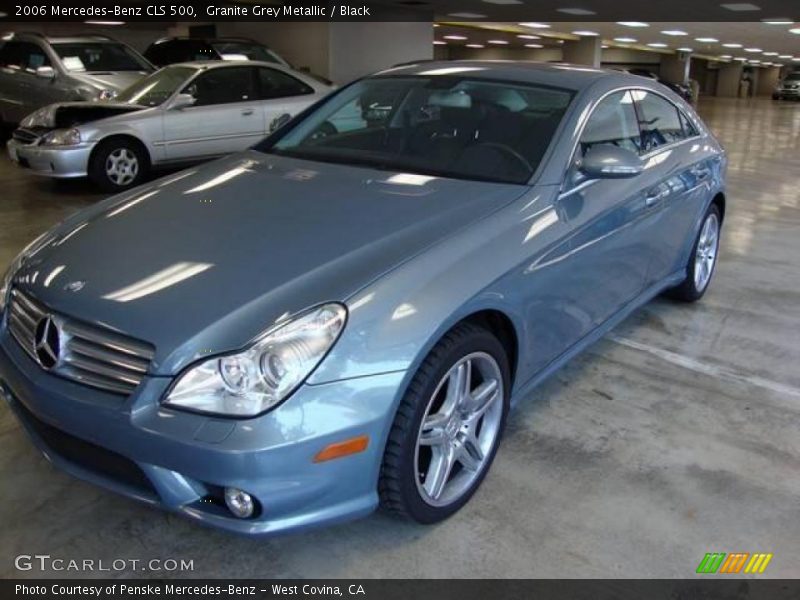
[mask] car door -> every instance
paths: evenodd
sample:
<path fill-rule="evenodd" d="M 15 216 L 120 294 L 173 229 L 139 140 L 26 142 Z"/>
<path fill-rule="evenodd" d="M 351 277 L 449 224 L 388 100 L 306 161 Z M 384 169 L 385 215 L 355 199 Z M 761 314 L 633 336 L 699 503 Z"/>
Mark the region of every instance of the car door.
<path fill-rule="evenodd" d="M 259 89 L 260 105 L 268 131 L 272 130 L 280 117 L 286 114 L 293 116 L 311 104 L 316 97 L 314 89 L 298 79 L 280 70 L 267 67 L 257 67 L 257 80 Z"/>
<path fill-rule="evenodd" d="M 542 325 L 551 328 L 554 324 L 560 333 L 561 343 L 557 351 L 562 352 L 580 340 L 617 313 L 642 292 L 650 259 L 651 245 L 648 239 L 652 214 L 643 190 L 649 176 L 644 174 L 622 179 L 588 179 L 580 170 L 582 157 L 594 146 L 608 144 L 624 148 L 636 153 L 640 151 L 641 139 L 631 92 L 623 90 L 606 95 L 592 111 L 581 135 L 555 207 L 557 214 L 570 228 L 568 251 L 561 261 L 558 298 L 560 306 L 559 323 Z"/>
<path fill-rule="evenodd" d="M 164 115 L 164 134 L 165 156 L 170 161 L 202 159 L 243 150 L 265 136 L 265 121 L 257 94 L 254 69 L 248 66 L 214 67 L 204 71 L 192 80 L 182 91 L 195 97 L 194 105 L 180 109 L 167 110 Z"/>
<path fill-rule="evenodd" d="M 651 181 L 646 193 L 656 214 L 650 236 L 653 247 L 647 277 L 647 285 L 656 285 L 684 266 L 686 259 L 683 252 L 688 246 L 688 241 L 694 234 L 694 225 L 704 207 L 711 181 L 712 167 L 710 163 L 713 159 L 700 142 L 698 130 L 679 109 L 676 105 L 656 92 L 640 90 L 635 93 L 637 112 L 642 133 L 643 159 Z"/>
<path fill-rule="evenodd" d="M 54 77 L 47 78 L 37 75 L 37 67 L 52 66 L 50 59 L 44 49 L 35 43 L 22 41 L 9 41 L 4 45 L 0 63 L 0 101 L 2 105 L 3 118 L 9 122 L 16 123 L 36 109 L 59 100 L 58 88 Z"/>

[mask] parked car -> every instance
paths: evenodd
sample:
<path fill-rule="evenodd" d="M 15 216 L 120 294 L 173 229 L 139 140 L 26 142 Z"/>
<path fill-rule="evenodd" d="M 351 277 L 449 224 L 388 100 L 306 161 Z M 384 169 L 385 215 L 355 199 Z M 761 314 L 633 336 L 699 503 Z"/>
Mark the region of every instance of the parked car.
<path fill-rule="evenodd" d="M 778 84 L 773 92 L 772 97 L 774 100 L 785 99 L 789 99 L 800 100 L 800 71 L 796 71 L 788 74 Z"/>
<path fill-rule="evenodd" d="M 272 128 L 329 93 L 330 88 L 305 75 L 275 64 L 252 61 L 217 62 L 180 63 L 159 70 L 123 91 L 112 101 L 53 104 L 33 113 L 24 119 L 6 146 L 13 162 L 40 175 L 61 178 L 88 177 L 107 190 L 122 190 L 139 184 L 151 168 L 201 161 L 242 150 L 262 139 Z"/>
<path fill-rule="evenodd" d="M 159 67 L 177 63 L 207 60 L 254 60 L 274 63 L 287 67 L 291 66 L 278 53 L 261 43 L 245 38 L 232 37 L 216 38 L 169 37 L 158 40 L 150 45 L 145 51 L 145 57 L 151 62 Z"/>
<path fill-rule="evenodd" d="M 688 83 L 677 83 L 665 80 L 649 70 L 640 68 L 634 68 L 626 70 L 628 73 L 652 79 L 667 87 L 676 93 L 689 103 L 693 103 L 693 97 L 691 85 Z"/>
<path fill-rule="evenodd" d="M 0 390 L 37 445 L 61 468 L 110 489 L 221 528 L 250 535 L 271 534 L 365 515 L 378 506 L 421 523 L 438 522 L 459 510 L 481 484 L 495 456 L 512 404 L 527 399 L 537 384 L 647 301 L 665 291 L 684 302 L 700 299 L 714 273 L 725 208 L 725 152 L 690 106 L 655 82 L 618 72 L 565 65 L 484 61 L 447 61 L 391 69 L 341 88 L 248 151 L 150 183 L 80 211 L 32 243 L 12 264 L 2 284 L 3 318 L 0 327 Z"/>
<path fill-rule="evenodd" d="M 56 102 L 73 101 L 88 101 L 111 97 L 154 70 L 153 66 L 143 57 L 129 46 L 105 36 L 87 35 L 68 37 L 49 37 L 36 33 L 14 33 L 5 35 L 0 50 L 0 122 L 15 124 L 36 109 Z"/>

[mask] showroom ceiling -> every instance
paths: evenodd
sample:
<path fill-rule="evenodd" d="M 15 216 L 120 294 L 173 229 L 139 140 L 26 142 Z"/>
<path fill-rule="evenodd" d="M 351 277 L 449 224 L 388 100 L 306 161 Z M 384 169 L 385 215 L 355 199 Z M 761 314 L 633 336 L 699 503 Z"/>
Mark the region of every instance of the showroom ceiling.
<path fill-rule="evenodd" d="M 473 21 L 466 23 L 439 22 L 435 36 L 437 42 L 453 45 L 474 45 L 512 47 L 555 46 L 562 40 L 577 39 L 581 34 L 594 33 L 610 46 L 635 48 L 657 52 L 665 52 L 688 48 L 696 54 L 708 57 L 719 57 L 722 61 L 739 59 L 751 62 L 787 64 L 800 57 L 800 34 L 790 32 L 800 24 L 771 24 L 759 22 L 719 22 L 697 23 L 675 22 L 635 22 L 640 26 L 633 27 L 611 22 L 540 22 L 549 27 L 528 27 L 516 22 L 490 22 L 482 23 Z"/>

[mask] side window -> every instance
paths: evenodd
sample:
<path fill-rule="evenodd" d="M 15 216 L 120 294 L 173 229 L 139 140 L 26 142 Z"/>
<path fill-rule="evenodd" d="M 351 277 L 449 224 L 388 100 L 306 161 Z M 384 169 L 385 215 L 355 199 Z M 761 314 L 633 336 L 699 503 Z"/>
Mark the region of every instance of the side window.
<path fill-rule="evenodd" d="M 667 100 L 656 94 L 644 91 L 637 91 L 636 96 L 642 135 L 643 151 L 648 152 L 668 144 L 685 139 L 685 136 L 677 107 Z"/>
<path fill-rule="evenodd" d="M 680 112 L 680 116 L 683 127 L 686 137 L 694 137 L 699 135 L 699 131 L 691 120 L 682 112 Z"/>
<path fill-rule="evenodd" d="M 35 72 L 38 67 L 51 65 L 50 61 L 42 48 L 35 44 L 27 42 L 9 42 L 3 46 L 2 54 L 0 52 L 0 59 L 2 66 L 24 70 L 31 72 Z"/>
<path fill-rule="evenodd" d="M 276 69 L 264 68 L 258 68 L 258 77 L 260 92 L 260 98 L 265 99 L 270 99 L 309 94 L 313 93 L 314 90 L 309 86 L 295 78 Z"/>
<path fill-rule="evenodd" d="M 248 67 L 214 68 L 200 75 L 182 91 L 192 94 L 196 99 L 195 106 L 201 106 L 241 102 L 256 99 L 253 73 L 253 69 Z"/>
<path fill-rule="evenodd" d="M 579 143 L 580 156 L 585 155 L 592 146 L 608 144 L 627 149 L 635 153 L 639 153 L 641 144 L 639 128 L 631 91 L 624 91 L 611 94 L 602 100 L 593 111 L 585 127 Z"/>

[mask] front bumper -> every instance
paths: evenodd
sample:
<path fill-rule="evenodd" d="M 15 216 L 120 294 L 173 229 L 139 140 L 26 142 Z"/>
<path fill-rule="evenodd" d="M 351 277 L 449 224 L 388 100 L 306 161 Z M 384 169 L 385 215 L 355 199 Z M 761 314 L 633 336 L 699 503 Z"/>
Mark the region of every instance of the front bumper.
<path fill-rule="evenodd" d="M 777 97 L 784 98 L 800 98 L 800 88 L 782 88 L 775 91 L 773 95 Z"/>
<path fill-rule="evenodd" d="M 21 167 L 28 168 L 36 174 L 59 178 L 74 178 L 87 176 L 89 159 L 95 144 L 91 143 L 84 143 L 77 146 L 41 146 L 34 144 L 24 144 L 12 138 L 7 144 L 7 151 L 12 161 Z"/>
<path fill-rule="evenodd" d="M 56 466 L 80 478 L 138 500 L 170 510 L 200 522 L 242 534 L 261 535 L 291 531 L 363 516 L 374 510 L 378 503 L 377 481 L 385 440 L 392 422 L 404 373 L 393 373 L 317 385 L 305 385 L 275 410 L 254 419 L 240 420 L 218 418 L 164 409 L 158 402 L 172 378 L 148 376 L 129 399 L 97 390 L 48 374 L 21 350 L 5 328 L 0 327 L 0 391 L 39 449 Z M 260 513 L 249 519 L 236 519 L 218 500 L 221 487 L 237 487 L 250 493 L 260 503 Z M 365 452 L 321 463 L 313 463 L 313 457 L 328 444 L 366 433 L 370 442 Z"/>

